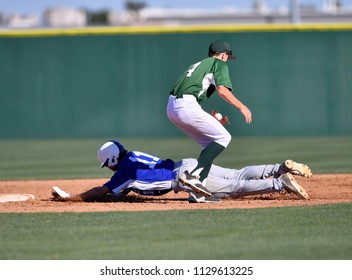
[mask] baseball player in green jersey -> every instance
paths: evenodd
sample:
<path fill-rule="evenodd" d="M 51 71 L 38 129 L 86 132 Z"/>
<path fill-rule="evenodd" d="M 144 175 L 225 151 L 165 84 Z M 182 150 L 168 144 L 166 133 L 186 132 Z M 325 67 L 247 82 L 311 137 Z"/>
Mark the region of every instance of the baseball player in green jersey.
<path fill-rule="evenodd" d="M 201 106 L 201 103 L 209 98 L 216 90 L 221 97 L 240 111 L 244 115 L 246 123 L 252 123 L 252 113 L 244 104 L 233 95 L 227 60 L 236 59 L 233 55 L 229 43 L 219 40 L 211 43 L 209 47 L 208 57 L 191 65 L 181 76 L 171 90 L 167 106 L 167 115 L 171 122 L 202 146 L 202 150 L 198 158 L 198 165 L 190 172 L 186 171 L 179 179 L 181 183 L 206 196 L 211 196 L 211 194 L 204 186 L 212 164 L 215 158 L 227 147 L 231 140 L 231 136 L 224 126 L 210 114 L 204 111 Z"/>

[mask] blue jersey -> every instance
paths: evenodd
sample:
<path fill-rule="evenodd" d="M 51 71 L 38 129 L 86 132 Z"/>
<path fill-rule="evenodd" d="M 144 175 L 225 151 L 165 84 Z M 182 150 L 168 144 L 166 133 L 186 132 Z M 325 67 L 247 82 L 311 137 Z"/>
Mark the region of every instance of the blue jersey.
<path fill-rule="evenodd" d="M 176 173 L 174 170 L 175 166 L 175 162 L 170 159 L 163 160 L 157 157 L 138 151 L 129 151 L 118 164 L 118 168 L 110 180 L 104 184 L 107 187 L 113 192 L 117 194 L 125 189 L 134 187 L 134 185 L 139 184 L 151 185 L 154 183 L 167 182 L 167 184 L 171 185 L 171 181 L 176 179 Z"/>

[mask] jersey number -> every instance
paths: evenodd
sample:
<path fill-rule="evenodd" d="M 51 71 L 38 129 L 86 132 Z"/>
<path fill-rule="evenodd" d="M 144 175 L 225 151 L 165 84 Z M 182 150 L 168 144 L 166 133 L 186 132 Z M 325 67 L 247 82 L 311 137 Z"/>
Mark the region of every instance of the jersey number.
<path fill-rule="evenodd" d="M 159 162 L 160 159 L 159 158 L 142 152 L 135 151 L 133 152 L 134 156 L 134 158 L 130 157 L 130 160 L 134 162 L 140 162 L 148 166 L 152 169 L 153 169 L 155 165 Z"/>
<path fill-rule="evenodd" d="M 195 64 L 190 67 L 187 72 L 186 77 L 190 77 L 196 69 L 201 63 L 202 62 L 199 62 Z"/>

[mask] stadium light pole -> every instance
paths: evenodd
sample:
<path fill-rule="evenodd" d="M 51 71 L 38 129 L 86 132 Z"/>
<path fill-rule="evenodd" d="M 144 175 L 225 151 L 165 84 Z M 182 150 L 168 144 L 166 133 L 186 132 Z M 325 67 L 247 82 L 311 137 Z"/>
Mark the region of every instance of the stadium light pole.
<path fill-rule="evenodd" d="M 300 23 L 300 13 L 299 4 L 299 0 L 290 0 L 290 11 L 291 23 L 298 24 L 296 23 Z"/>

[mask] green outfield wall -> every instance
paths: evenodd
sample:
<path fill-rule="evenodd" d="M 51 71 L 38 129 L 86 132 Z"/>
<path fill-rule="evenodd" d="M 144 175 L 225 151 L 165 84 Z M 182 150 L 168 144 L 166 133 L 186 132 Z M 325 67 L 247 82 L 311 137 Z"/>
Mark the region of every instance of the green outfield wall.
<path fill-rule="evenodd" d="M 170 88 L 187 66 L 206 56 L 209 43 L 217 39 L 223 39 L 229 42 L 237 59 L 229 62 L 235 95 L 251 109 L 253 114 L 253 124 L 246 125 L 240 113 L 215 95 L 203 105 L 209 111 L 215 109 L 229 116 L 231 124 L 228 128 L 233 135 L 253 136 L 322 135 L 352 135 L 352 25 L 261 25 L 257 26 L 173 27 L 61 29 L 0 31 L 0 139 L 23 138 L 49 138 L 116 137 L 183 136 L 170 122 L 166 115 L 166 105 Z"/>

